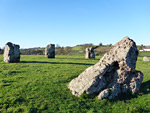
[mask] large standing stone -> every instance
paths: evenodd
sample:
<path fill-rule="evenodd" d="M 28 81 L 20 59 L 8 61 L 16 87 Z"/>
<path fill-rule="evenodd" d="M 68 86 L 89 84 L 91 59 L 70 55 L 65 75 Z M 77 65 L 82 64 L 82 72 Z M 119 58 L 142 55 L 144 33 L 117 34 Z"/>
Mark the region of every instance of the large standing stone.
<path fill-rule="evenodd" d="M 143 74 L 139 71 L 135 71 L 137 57 L 138 55 L 138 51 L 135 42 L 128 37 L 124 37 L 120 42 L 116 43 L 112 49 L 101 58 L 99 62 L 93 66 L 89 67 L 76 78 L 71 81 L 68 86 L 68 88 L 72 91 L 72 95 L 79 96 L 84 93 L 88 94 L 99 93 L 98 98 L 100 100 L 104 98 L 107 98 L 112 99 L 120 94 L 129 92 L 132 93 L 137 93 L 140 87 L 141 83 L 143 79 Z"/>
<path fill-rule="evenodd" d="M 20 46 L 18 45 L 12 44 L 11 42 L 7 42 L 9 43 L 5 44 L 4 55 L 4 62 L 12 63 L 19 62 L 20 62 L 20 49 L 19 51 Z"/>
<path fill-rule="evenodd" d="M 143 59 L 143 61 L 149 62 L 150 61 L 150 57 L 148 57 L 144 56 Z"/>
<path fill-rule="evenodd" d="M 88 47 L 90 48 L 86 48 L 85 50 L 86 54 L 85 52 L 85 58 L 88 59 L 95 58 L 95 56 L 94 47 Z"/>
<path fill-rule="evenodd" d="M 47 45 L 47 47 L 45 49 L 45 56 L 48 58 L 55 58 L 55 44 L 51 44 Z"/>

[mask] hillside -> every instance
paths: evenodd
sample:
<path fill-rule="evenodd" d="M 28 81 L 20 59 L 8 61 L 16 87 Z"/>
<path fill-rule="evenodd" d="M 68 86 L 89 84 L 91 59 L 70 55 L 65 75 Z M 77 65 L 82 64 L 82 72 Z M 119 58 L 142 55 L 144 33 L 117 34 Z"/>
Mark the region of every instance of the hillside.
<path fill-rule="evenodd" d="M 84 44 L 86 45 L 82 45 L 71 47 L 66 46 L 68 47 L 56 47 L 55 50 L 56 55 L 77 55 L 81 56 L 82 54 L 82 57 L 85 53 L 85 49 L 88 47 L 94 47 L 97 45 L 92 45 Z M 22 55 L 44 55 L 45 49 L 46 48 L 30 48 L 28 49 L 22 49 L 20 50 Z M 113 47 L 111 46 L 106 45 L 102 46 L 98 47 L 100 48 L 95 49 L 95 54 L 98 55 L 102 55 L 107 52 Z"/>
<path fill-rule="evenodd" d="M 68 47 L 56 47 L 55 50 L 56 55 L 72 55 L 83 56 L 85 53 L 85 49 L 88 47 L 95 47 L 98 45 L 86 44 L 82 44 L 84 45 L 79 45 L 72 47 L 66 46 Z M 22 49 L 20 50 L 22 55 L 44 55 L 45 51 L 45 48 L 30 48 L 28 49 Z M 113 46 L 114 45 L 101 45 L 99 48 L 95 49 L 95 55 L 98 56 L 104 55 L 104 54 L 110 50 Z M 149 46 L 137 46 L 138 50 L 146 48 L 150 48 Z"/>

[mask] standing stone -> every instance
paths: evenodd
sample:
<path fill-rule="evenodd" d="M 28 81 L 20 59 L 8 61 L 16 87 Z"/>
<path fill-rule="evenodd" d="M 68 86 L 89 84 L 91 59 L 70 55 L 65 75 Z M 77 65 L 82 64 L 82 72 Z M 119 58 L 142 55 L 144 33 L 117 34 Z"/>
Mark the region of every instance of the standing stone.
<path fill-rule="evenodd" d="M 149 62 L 150 61 L 150 57 L 148 57 L 144 56 L 143 59 L 143 61 Z"/>
<path fill-rule="evenodd" d="M 138 51 L 135 42 L 128 37 L 124 37 L 120 42 L 116 43 L 112 49 L 101 58 L 99 62 L 93 66 L 89 67 L 76 78 L 71 81 L 68 86 L 68 87 L 72 92 L 73 95 L 78 96 L 82 95 L 84 93 L 88 94 L 92 94 L 94 93 L 98 94 L 98 99 L 100 100 L 104 98 L 112 99 L 121 94 L 126 93 L 136 93 L 139 91 L 141 83 L 143 79 L 143 75 L 140 71 L 136 71 L 135 68 L 138 55 Z"/>
<path fill-rule="evenodd" d="M 48 58 L 55 58 L 55 44 L 51 44 L 47 45 L 47 47 L 45 49 L 45 56 Z"/>
<path fill-rule="evenodd" d="M 94 49 L 96 48 L 93 47 L 89 47 L 91 48 L 86 48 L 85 50 L 86 54 L 85 52 L 85 58 L 88 59 L 95 58 L 95 54 Z"/>
<path fill-rule="evenodd" d="M 15 63 L 20 62 L 20 49 L 19 51 L 20 46 L 18 45 L 12 44 L 11 42 L 7 42 L 9 43 L 5 44 L 4 55 L 4 62 L 13 63 Z"/>

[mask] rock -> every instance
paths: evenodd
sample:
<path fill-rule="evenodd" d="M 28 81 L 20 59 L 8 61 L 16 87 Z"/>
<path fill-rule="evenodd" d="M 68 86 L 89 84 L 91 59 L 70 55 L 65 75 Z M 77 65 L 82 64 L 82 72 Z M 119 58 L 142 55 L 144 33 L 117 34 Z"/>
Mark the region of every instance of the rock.
<path fill-rule="evenodd" d="M 95 58 L 95 55 L 94 48 L 92 47 L 88 48 L 86 48 L 85 51 L 86 52 L 85 57 L 87 59 Z"/>
<path fill-rule="evenodd" d="M 47 47 L 45 49 L 45 56 L 48 58 L 55 58 L 55 44 L 51 44 L 47 45 Z"/>
<path fill-rule="evenodd" d="M 12 44 L 11 42 L 7 42 L 9 43 L 5 44 L 4 55 L 4 62 L 13 63 L 15 63 L 20 62 L 20 49 L 19 51 L 20 46 L 18 45 Z"/>
<path fill-rule="evenodd" d="M 143 59 L 143 61 L 149 62 L 150 61 L 150 57 L 148 57 L 144 56 Z"/>
<path fill-rule="evenodd" d="M 91 48 L 86 48 L 85 50 L 86 54 L 85 52 L 85 58 L 88 59 L 95 58 L 95 54 L 94 49 L 96 48 L 93 47 L 89 47 Z"/>
<path fill-rule="evenodd" d="M 92 94 L 94 93 L 99 94 L 98 99 L 100 100 L 104 98 L 112 99 L 121 94 L 129 92 L 132 93 L 137 93 L 139 90 L 141 83 L 143 79 L 143 74 L 140 72 L 135 70 L 137 58 L 138 56 L 138 51 L 135 42 L 128 37 L 126 37 L 122 39 L 122 40 L 115 44 L 113 48 L 101 58 L 99 62 L 93 66 L 89 67 L 76 78 L 71 81 L 67 87 L 71 90 L 73 95 L 78 96 L 82 95 L 84 93 L 88 94 Z"/>

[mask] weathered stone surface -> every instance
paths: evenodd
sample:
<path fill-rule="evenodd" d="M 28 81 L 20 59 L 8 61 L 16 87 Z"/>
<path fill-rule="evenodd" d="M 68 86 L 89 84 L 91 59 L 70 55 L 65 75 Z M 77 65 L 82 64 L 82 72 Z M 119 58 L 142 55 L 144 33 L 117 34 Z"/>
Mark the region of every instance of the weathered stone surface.
<path fill-rule="evenodd" d="M 85 52 L 85 58 L 88 59 L 95 58 L 95 56 L 94 47 L 89 47 L 91 48 L 86 48 L 85 50 L 86 54 Z"/>
<path fill-rule="evenodd" d="M 11 42 L 7 42 L 9 43 L 5 44 L 4 55 L 4 62 L 12 63 L 19 62 L 20 62 L 20 49 L 19 51 L 20 46 L 18 45 L 12 44 Z"/>
<path fill-rule="evenodd" d="M 148 57 L 144 56 L 143 59 L 143 61 L 149 62 L 150 61 L 150 57 Z"/>
<path fill-rule="evenodd" d="M 112 49 L 101 58 L 99 62 L 93 66 L 89 67 L 76 78 L 71 81 L 68 86 L 68 88 L 72 91 L 72 95 L 79 96 L 84 93 L 88 94 L 99 93 L 98 98 L 100 100 L 104 98 L 112 99 L 120 94 L 128 92 L 133 93 L 137 93 L 140 87 L 141 83 L 143 79 L 143 74 L 140 72 L 135 70 L 137 57 L 138 55 L 138 51 L 135 42 L 128 37 L 124 37 L 120 42 L 116 43 Z"/>
<path fill-rule="evenodd" d="M 55 44 L 51 44 L 47 45 L 47 47 L 45 49 L 45 56 L 48 58 L 55 58 Z"/>
<path fill-rule="evenodd" d="M 94 50 L 98 48 L 100 46 L 95 46 L 97 47 L 89 47 L 85 49 L 85 58 L 88 59 L 95 58 L 95 54 Z"/>

